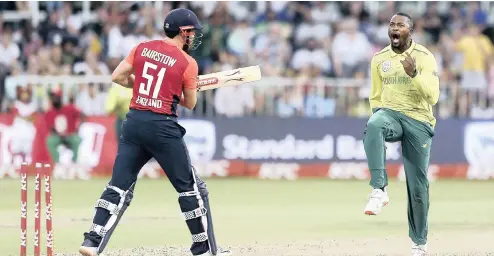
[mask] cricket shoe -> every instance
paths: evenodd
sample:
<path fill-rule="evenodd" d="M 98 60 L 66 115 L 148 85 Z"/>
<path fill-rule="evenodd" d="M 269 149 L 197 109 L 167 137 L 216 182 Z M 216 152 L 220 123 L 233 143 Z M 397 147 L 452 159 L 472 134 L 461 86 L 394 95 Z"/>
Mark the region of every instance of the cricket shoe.
<path fill-rule="evenodd" d="M 216 256 L 229 256 L 233 255 L 232 251 L 220 248 L 218 248 Z M 206 252 L 206 253 L 199 255 L 197 256 L 215 256 L 210 252 Z"/>
<path fill-rule="evenodd" d="M 420 245 L 413 243 L 412 246 L 412 256 L 426 256 L 427 254 L 427 244 L 421 245 Z"/>
<path fill-rule="evenodd" d="M 380 213 L 383 207 L 389 203 L 389 198 L 387 194 L 387 190 L 385 187 L 384 191 L 381 189 L 374 189 L 371 193 L 367 198 L 368 202 L 363 212 L 367 215 L 376 215 Z"/>
<path fill-rule="evenodd" d="M 98 256 L 97 248 L 98 250 L 98 244 L 97 244 L 92 241 L 88 239 L 86 239 L 82 244 L 80 248 L 79 249 L 79 253 L 84 256 Z M 103 255 L 101 254 L 99 254 L 101 256 Z"/>

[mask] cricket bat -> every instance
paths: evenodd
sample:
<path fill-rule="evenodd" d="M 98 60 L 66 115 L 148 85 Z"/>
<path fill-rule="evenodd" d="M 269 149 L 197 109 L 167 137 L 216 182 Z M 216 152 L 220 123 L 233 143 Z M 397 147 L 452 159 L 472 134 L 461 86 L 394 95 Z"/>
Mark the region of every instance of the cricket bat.
<path fill-rule="evenodd" d="M 257 65 L 232 70 L 224 71 L 208 74 L 198 76 L 197 89 L 198 91 L 202 91 L 214 89 L 223 87 L 227 86 L 231 86 L 238 85 L 261 80 L 261 72 L 260 67 Z"/>

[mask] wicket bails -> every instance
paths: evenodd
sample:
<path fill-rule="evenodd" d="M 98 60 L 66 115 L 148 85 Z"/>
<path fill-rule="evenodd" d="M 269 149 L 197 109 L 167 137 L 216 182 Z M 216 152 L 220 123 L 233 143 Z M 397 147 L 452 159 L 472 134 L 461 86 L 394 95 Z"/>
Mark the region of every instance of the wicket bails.
<path fill-rule="evenodd" d="M 42 176 L 44 181 L 45 201 L 45 205 L 46 233 L 47 256 L 53 256 L 53 238 L 52 215 L 51 179 L 51 168 L 50 164 L 43 165 L 40 163 L 35 163 L 35 187 L 34 220 L 35 220 L 34 227 L 34 256 L 41 256 L 40 244 L 41 228 L 41 182 Z M 27 250 L 27 204 L 28 198 L 27 194 L 28 188 L 28 164 L 24 162 L 21 166 L 20 172 L 21 182 L 21 239 L 20 256 L 26 256 Z"/>

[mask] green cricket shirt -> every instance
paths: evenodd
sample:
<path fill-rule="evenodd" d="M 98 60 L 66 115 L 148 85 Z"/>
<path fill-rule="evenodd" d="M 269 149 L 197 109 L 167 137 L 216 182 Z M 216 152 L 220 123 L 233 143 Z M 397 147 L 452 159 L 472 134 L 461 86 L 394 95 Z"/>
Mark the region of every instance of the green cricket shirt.
<path fill-rule="evenodd" d="M 412 41 L 410 48 L 402 54 L 397 54 L 392 50 L 390 45 L 379 52 L 375 54 L 371 62 L 371 91 L 369 99 L 371 109 L 382 108 L 388 108 L 400 112 L 409 117 L 420 121 L 428 123 L 435 127 L 436 121 L 433 112 L 432 106 L 437 103 L 439 96 L 439 79 L 437 71 L 437 64 L 435 58 L 432 53 L 423 46 Z M 407 75 L 400 61 L 404 60 L 407 52 L 416 60 L 417 75 L 413 78 Z"/>

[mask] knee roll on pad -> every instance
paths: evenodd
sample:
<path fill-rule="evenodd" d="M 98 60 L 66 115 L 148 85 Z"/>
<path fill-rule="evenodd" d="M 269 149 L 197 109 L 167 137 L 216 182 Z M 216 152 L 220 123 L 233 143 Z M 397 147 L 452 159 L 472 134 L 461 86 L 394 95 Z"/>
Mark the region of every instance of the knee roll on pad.
<path fill-rule="evenodd" d="M 97 224 L 93 224 L 90 230 L 95 232 L 103 238 L 98 248 L 98 253 L 101 253 L 103 251 L 120 219 L 132 200 L 133 196 L 133 191 L 135 184 L 134 182 L 127 191 L 123 191 L 117 187 L 109 185 L 106 186 L 106 190 L 112 190 L 118 194 L 120 198 L 117 205 L 104 199 L 98 199 L 95 205 L 95 208 L 100 208 L 108 210 L 111 215 L 106 224 L 103 226 Z"/>
<path fill-rule="evenodd" d="M 192 197 L 195 197 L 197 193 L 193 191 L 192 192 L 188 192 L 182 193 L 179 194 L 179 203 L 183 211 L 182 214 L 184 218 L 186 221 L 204 216 L 207 214 L 207 209 L 204 207 L 200 207 L 202 206 L 197 207 L 198 203 L 196 199 Z"/>

